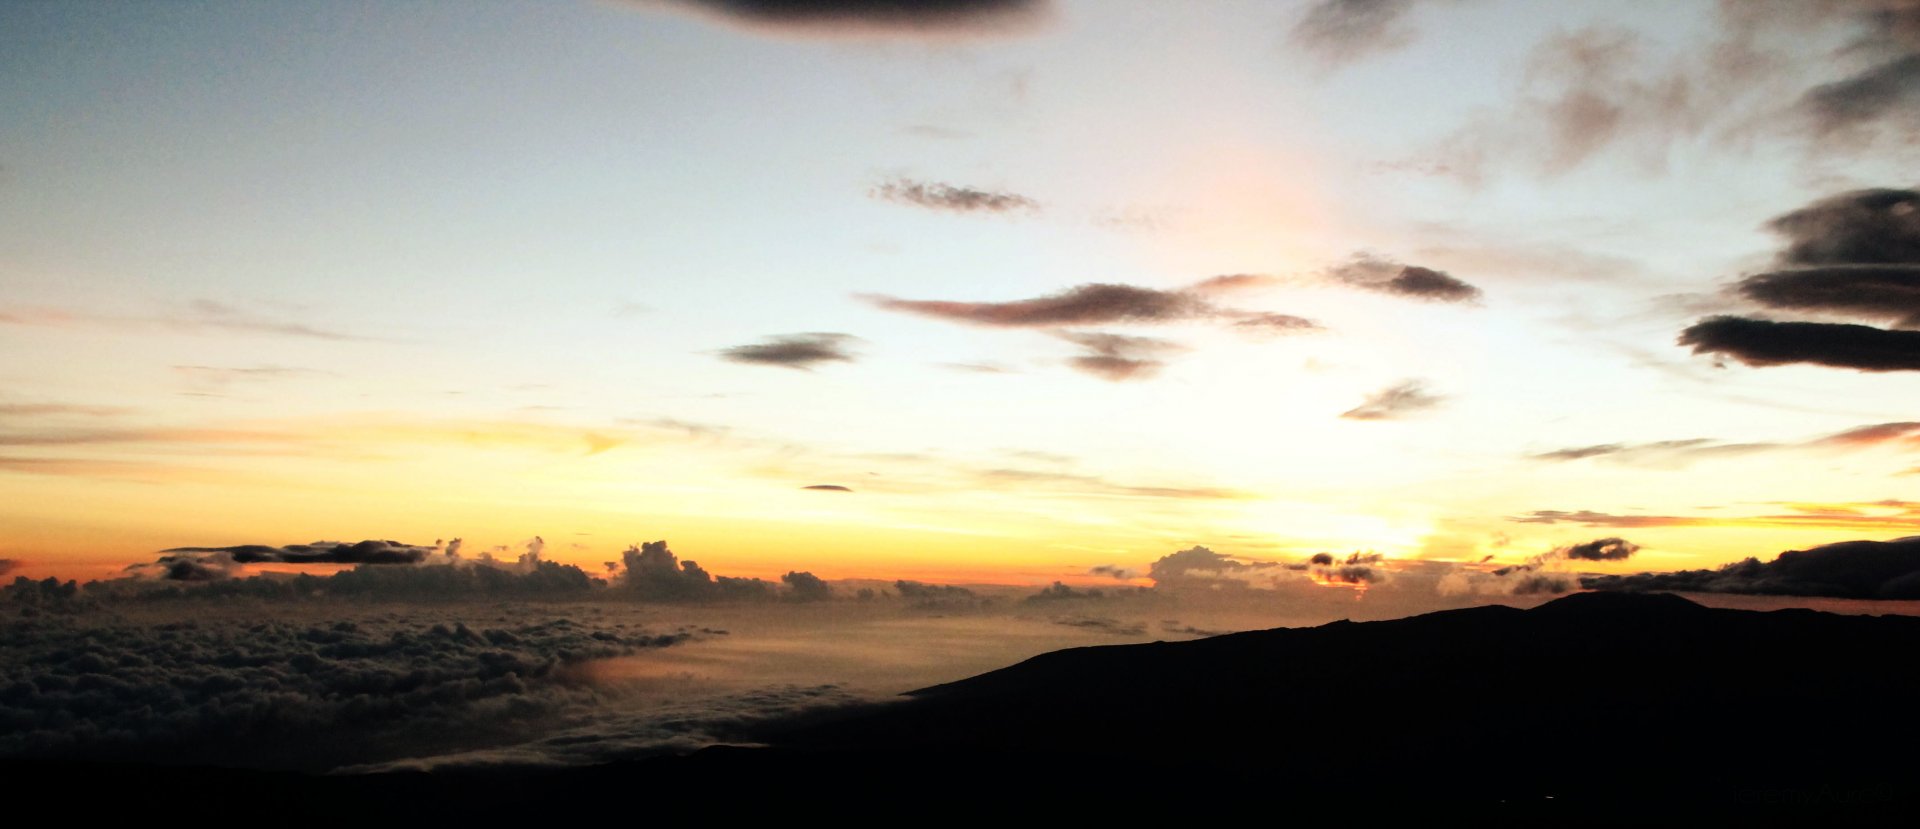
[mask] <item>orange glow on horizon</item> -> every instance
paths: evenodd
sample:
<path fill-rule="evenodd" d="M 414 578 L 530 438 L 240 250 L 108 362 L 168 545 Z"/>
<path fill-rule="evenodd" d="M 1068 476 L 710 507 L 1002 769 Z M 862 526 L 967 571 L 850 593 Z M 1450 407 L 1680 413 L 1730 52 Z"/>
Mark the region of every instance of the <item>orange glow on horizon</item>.
<path fill-rule="evenodd" d="M 1364 579 L 1348 579 L 1342 578 L 1336 573 L 1325 572 L 1318 569 L 1308 569 L 1308 577 L 1313 583 L 1320 586 L 1353 590 L 1355 600 L 1363 599 L 1370 586 L 1370 582 Z"/>

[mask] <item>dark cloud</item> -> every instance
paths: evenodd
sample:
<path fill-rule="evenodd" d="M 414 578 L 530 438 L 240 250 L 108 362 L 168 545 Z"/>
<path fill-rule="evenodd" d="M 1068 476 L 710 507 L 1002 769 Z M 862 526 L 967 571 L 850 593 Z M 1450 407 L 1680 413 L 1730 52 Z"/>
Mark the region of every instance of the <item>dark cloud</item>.
<path fill-rule="evenodd" d="M 616 582 L 643 599 L 661 599 L 666 602 L 675 599 L 703 599 L 712 593 L 713 576 L 691 559 L 684 562 L 666 548 L 666 541 L 648 541 L 637 547 L 629 547 L 620 557 L 622 569 Z"/>
<path fill-rule="evenodd" d="M 34 618 L 49 613 L 69 615 L 92 609 L 96 604 L 90 597 L 82 597 L 80 587 L 74 579 L 63 582 L 51 577 L 36 581 L 23 576 L 16 576 L 12 582 L 0 588 L 0 610 L 21 618 Z"/>
<path fill-rule="evenodd" d="M 1160 356 L 1184 350 L 1182 346 L 1163 339 L 1096 332 L 1060 331 L 1056 335 L 1085 349 L 1089 352 L 1069 359 L 1067 363 L 1077 370 L 1113 382 L 1150 379 L 1166 365 Z"/>
<path fill-rule="evenodd" d="M 1610 561 L 1627 559 L 1641 548 L 1637 545 L 1617 537 L 1609 537 L 1561 548 L 1558 552 L 1565 558 L 1571 560 Z"/>
<path fill-rule="evenodd" d="M 1342 62 L 1374 53 L 1388 51 L 1404 45 L 1412 39 L 1412 31 L 1403 25 L 1403 20 L 1414 7 L 1417 0 L 1320 0 L 1310 7 L 1293 29 L 1291 37 L 1295 43 L 1328 62 Z"/>
<path fill-rule="evenodd" d="M 761 343 L 730 347 L 720 352 L 721 359 L 748 364 L 769 365 L 809 371 L 816 364 L 827 362 L 851 362 L 855 358 L 846 348 L 847 343 L 855 339 L 849 335 L 838 333 L 805 333 L 772 337 Z"/>
<path fill-rule="evenodd" d="M 263 574 L 242 578 L 245 569 L 227 552 L 166 554 L 151 563 L 127 567 L 130 578 L 88 583 L 87 595 L 105 600 L 144 602 L 211 600 L 235 598 L 284 603 L 349 599 L 359 601 L 434 603 L 481 599 L 572 599 L 584 597 L 607 586 L 576 566 L 540 560 L 536 544 L 514 560 L 497 560 L 489 552 L 471 560 L 459 557 L 457 538 L 443 552 L 415 565 L 363 564 L 325 576 Z"/>
<path fill-rule="evenodd" d="M 1088 574 L 1110 577 L 1117 580 L 1128 581 L 1138 577 L 1139 573 L 1131 569 L 1113 565 L 1097 565 L 1089 569 Z M 0 574 L 4 574 L 4 570 L 0 568 Z"/>
<path fill-rule="evenodd" d="M 327 542 L 283 546 L 243 545 L 220 547 L 181 547 L 160 551 L 167 554 L 224 554 L 237 564 L 274 563 L 308 564 L 417 564 L 436 552 L 436 548 L 385 540 L 365 540 L 357 543 Z"/>
<path fill-rule="evenodd" d="M 1854 324 L 1774 321 L 1718 314 L 1701 320 L 1680 333 L 1677 344 L 1692 347 L 1693 353 L 1722 355 L 1752 366 L 1771 366 L 1793 364 L 1811 364 L 1873 372 L 1920 370 L 1920 331 L 1895 331 Z"/>
<path fill-rule="evenodd" d="M 1920 536 L 1887 541 L 1847 541 L 1803 550 L 1783 552 L 1770 563 L 1751 558 L 1715 569 L 1584 578 L 1581 586 L 1594 590 L 1651 591 L 1683 591 L 1869 599 L 1920 599 Z"/>
<path fill-rule="evenodd" d="M 896 580 L 893 585 L 900 597 L 913 606 L 925 608 L 964 607 L 982 604 L 988 601 L 971 590 L 960 586 L 930 584 L 912 580 Z"/>
<path fill-rule="evenodd" d="M 1788 265 L 1920 264 L 1920 191 L 1882 188 L 1851 191 L 1830 197 L 1772 219 L 1766 227 L 1786 238 L 1789 244 L 1779 258 Z"/>
<path fill-rule="evenodd" d="M 758 579 L 726 577 L 715 577 L 692 560 L 681 561 L 669 550 L 666 541 L 659 540 L 628 548 L 623 554 L 620 568 L 615 574 L 615 587 L 641 599 L 657 601 L 681 601 L 766 600 L 776 597 L 774 584 Z"/>
<path fill-rule="evenodd" d="M 882 296 L 863 297 L 881 308 L 965 323 L 1001 327 L 1052 327 L 1120 323 L 1159 323 L 1214 317 L 1222 312 L 1202 298 L 1180 291 L 1166 291 L 1121 284 L 1091 283 L 1039 298 L 1002 302 L 971 302 L 928 300 L 908 300 Z"/>
<path fill-rule="evenodd" d="M 1346 419 L 1368 421 L 1398 419 L 1407 415 L 1435 408 L 1443 402 L 1444 397 L 1433 394 L 1420 382 L 1409 380 L 1381 390 L 1370 395 L 1358 406 L 1343 413 L 1339 416 Z"/>
<path fill-rule="evenodd" d="M 1002 33 L 1020 30 L 1042 21 L 1051 5 L 1050 0 L 635 0 L 641 4 L 684 9 L 757 29 L 828 35 L 941 36 Z"/>
<path fill-rule="evenodd" d="M 1227 324 L 1246 332 L 1276 334 L 1312 332 L 1321 329 L 1314 321 L 1292 315 L 1225 308 L 1213 304 L 1206 294 L 1220 291 L 1221 280 L 1243 281 L 1254 277 L 1238 275 L 1207 280 L 1186 290 L 1164 290 L 1112 283 L 1087 283 L 1055 294 L 1030 299 L 1000 302 L 976 302 L 904 299 L 870 294 L 860 297 L 881 308 L 968 324 L 996 327 L 1054 329 L 1053 334 L 1088 349 L 1088 353 L 1067 360 L 1072 368 L 1111 381 L 1147 379 L 1166 366 L 1162 356 L 1186 349 L 1170 341 L 1098 332 L 1061 331 L 1065 327 L 1098 324 L 1154 324 L 1190 321 L 1209 321 Z"/>
<path fill-rule="evenodd" d="M 1437 590 L 1444 595 L 1552 595 L 1570 592 L 1579 586 L 1579 575 L 1559 569 L 1572 561 L 1608 561 L 1625 560 L 1641 549 L 1638 545 L 1617 536 L 1557 548 L 1529 558 L 1525 561 L 1488 570 L 1472 566 L 1458 567 L 1438 582 Z"/>
<path fill-rule="evenodd" d="M 1264 562 L 1244 562 L 1229 556 L 1217 553 L 1204 546 L 1197 546 L 1166 555 L 1155 561 L 1149 567 L 1148 576 L 1158 584 L 1165 584 L 1197 577 L 1218 579 L 1219 575 L 1276 565 Z"/>
<path fill-rule="evenodd" d="M 1429 301 L 1467 303 L 1475 302 L 1483 295 L 1479 289 L 1444 272 L 1376 257 L 1365 253 L 1355 255 L 1349 262 L 1327 269 L 1327 275 L 1336 282 L 1366 290 Z"/>
<path fill-rule="evenodd" d="M 1341 565 L 1348 566 L 1377 564 L 1385 560 L 1384 554 L 1369 552 L 1357 552 L 1349 554 L 1343 558 L 1330 553 L 1322 552 L 1311 555 L 1305 563 L 1309 566 L 1330 566 Z"/>
<path fill-rule="evenodd" d="M 781 577 L 781 581 L 788 587 L 787 597 L 793 601 L 808 602 L 829 600 L 833 598 L 833 591 L 826 581 L 807 571 L 789 571 Z"/>
<path fill-rule="evenodd" d="M 1840 120 L 1862 120 L 1890 114 L 1894 104 L 1913 105 L 1914 56 L 1920 53 L 1920 7 L 1907 0 L 1845 0 L 1836 3 L 1813 4 L 1831 15 L 1838 16 L 1854 27 L 1854 37 L 1842 53 L 1849 58 L 1864 58 L 1869 62 L 1850 78 L 1822 87 L 1829 92 L 1818 100 L 1832 107 L 1831 113 Z"/>
<path fill-rule="evenodd" d="M 1368 552 L 1356 552 L 1343 557 L 1324 552 L 1311 555 L 1303 565 L 1287 565 L 1290 570 L 1304 570 L 1312 581 L 1324 585 L 1343 585 L 1363 588 L 1386 580 L 1387 572 L 1379 566 L 1386 560 L 1383 554 Z"/>
<path fill-rule="evenodd" d="M 1752 275 L 1736 284 L 1737 293 L 1754 302 L 1773 309 L 1819 312 L 1871 319 L 1887 319 L 1902 327 L 1920 327 L 1920 191 L 1882 188 L 1853 191 L 1832 196 L 1773 219 L 1767 226 L 1788 241 L 1778 260 L 1789 269 Z"/>
<path fill-rule="evenodd" d="M 9 558 L 0 558 L 0 576 L 4 576 L 10 573 L 19 567 L 21 563 L 17 560 Z"/>
<path fill-rule="evenodd" d="M 1920 328 L 1920 265 L 1838 265 L 1757 274 L 1741 280 L 1735 287 L 1739 294 L 1761 305 L 1775 309 L 1831 313 L 1873 319 L 1888 319 L 1901 328 Z"/>
<path fill-rule="evenodd" d="M 1748 276 L 1734 286 L 1744 298 L 1769 308 L 1891 321 L 1902 328 L 1920 327 L 1920 191 L 1882 188 L 1846 192 L 1772 219 L 1767 226 L 1788 241 L 1778 260 L 1789 268 Z M 1920 370 L 1920 331 L 1882 329 L 1858 324 L 1772 320 L 1726 315 L 1704 318 L 1682 332 L 1678 344 L 1693 347 L 1693 352 L 1724 355 L 1749 365 L 1764 366 L 1802 363 L 1877 372 Z"/>
<path fill-rule="evenodd" d="M 989 191 L 937 182 L 925 182 L 906 179 L 893 179 L 870 190 L 870 196 L 878 199 L 932 209 L 956 212 L 986 212 L 990 213 L 1037 212 L 1041 206 L 1033 199 L 1016 193 Z"/>
<path fill-rule="evenodd" d="M 1366 566 L 1345 565 L 1331 568 L 1317 568 L 1313 570 L 1315 580 L 1324 584 L 1369 585 L 1381 579 L 1383 574 L 1379 569 Z"/>
<path fill-rule="evenodd" d="M 802 487 L 803 490 L 841 492 L 853 492 L 851 488 L 841 485 L 822 484 L 818 485 L 811 485 Z"/>
<path fill-rule="evenodd" d="M 378 566 L 419 564 L 437 552 L 437 548 L 390 541 L 367 540 L 358 543 L 328 542 L 286 546 L 242 545 L 223 547 L 183 547 L 164 550 L 156 562 L 132 565 L 124 569 L 130 576 L 180 582 L 203 582 L 227 579 L 242 574 L 244 565 L 270 563 L 303 565 L 320 564 L 345 564 Z"/>
<path fill-rule="evenodd" d="M 129 566 L 123 571 L 134 577 L 153 578 L 173 582 L 210 582 L 231 578 L 241 572 L 241 565 L 229 554 L 222 551 L 201 555 L 175 554 L 163 555 L 151 564 L 137 564 Z"/>
<path fill-rule="evenodd" d="M 1329 553 L 1318 553 L 1294 563 L 1244 560 L 1216 553 L 1202 545 L 1167 555 L 1151 564 L 1148 575 L 1155 581 L 1155 589 L 1190 590 L 1195 589 L 1218 590 L 1280 589 L 1293 585 L 1337 586 L 1362 590 L 1390 580 L 1385 555 L 1368 552 L 1357 552 L 1342 556 Z"/>
<path fill-rule="evenodd" d="M 1881 63 L 1841 80 L 1817 86 L 1807 91 L 1801 100 L 1801 106 L 1823 133 L 1850 131 L 1893 115 L 1910 115 L 1920 104 L 1920 54 L 1907 54 Z"/>

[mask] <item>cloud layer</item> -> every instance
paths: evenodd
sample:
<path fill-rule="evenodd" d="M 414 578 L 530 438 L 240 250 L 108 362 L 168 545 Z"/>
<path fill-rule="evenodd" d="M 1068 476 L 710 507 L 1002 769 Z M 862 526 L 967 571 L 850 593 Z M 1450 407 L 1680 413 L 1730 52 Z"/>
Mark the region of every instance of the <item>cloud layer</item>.
<path fill-rule="evenodd" d="M 681 560 L 669 550 L 666 541 L 659 540 L 628 548 L 618 563 L 608 562 L 613 592 L 642 600 L 676 602 L 733 601 L 767 601 L 781 599 L 792 601 L 818 601 L 832 598 L 832 592 L 826 583 L 807 571 L 791 571 L 783 576 L 784 591 L 771 582 L 760 579 L 712 575 L 693 560 Z"/>
<path fill-rule="evenodd" d="M 1155 581 L 1155 588 L 1173 591 L 1216 591 L 1224 589 L 1277 589 L 1283 586 L 1311 585 L 1343 587 L 1362 590 L 1390 580 L 1385 557 L 1379 553 L 1356 552 L 1341 556 L 1329 553 L 1316 553 L 1303 560 L 1289 563 L 1247 560 L 1217 553 L 1204 546 L 1196 546 L 1163 556 L 1150 564 L 1147 575 Z"/>
<path fill-rule="evenodd" d="M 406 614 L 338 621 L 285 621 L 272 614 L 253 619 L 143 623 L 121 619 L 40 618 L 0 625 L 0 701 L 7 727 L 0 730 L 0 755 L 278 766 L 319 770 L 340 763 L 403 755 L 429 746 L 512 737 L 557 718 L 589 713 L 599 704 L 596 690 L 567 680 L 566 666 L 683 642 L 688 633 L 656 634 L 622 623 L 600 628 L 559 618 L 504 618 L 476 628 Z"/>
<path fill-rule="evenodd" d="M 1769 563 L 1750 558 L 1715 569 L 1583 578 L 1582 587 L 1594 590 L 1647 591 L 1682 591 L 1865 599 L 1920 599 L 1920 536 L 1887 541 L 1850 541 L 1782 553 Z"/>
<path fill-rule="evenodd" d="M 1465 566 L 1456 568 L 1438 582 L 1437 591 L 1444 595 L 1476 595 L 1509 596 L 1555 595 L 1569 592 L 1581 586 L 1579 576 L 1564 569 L 1570 562 L 1627 560 L 1642 548 L 1638 545 L 1619 537 L 1606 537 L 1583 543 L 1559 547 L 1531 557 L 1520 563 L 1498 567 L 1490 570 Z"/>

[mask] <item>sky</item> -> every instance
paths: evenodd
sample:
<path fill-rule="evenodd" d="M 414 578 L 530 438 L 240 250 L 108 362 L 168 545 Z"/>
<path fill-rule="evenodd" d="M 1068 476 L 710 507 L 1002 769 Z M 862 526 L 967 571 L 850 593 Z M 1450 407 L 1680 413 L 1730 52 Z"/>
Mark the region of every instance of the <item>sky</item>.
<path fill-rule="evenodd" d="M 905 13 L 888 3 L 746 0 L 551 3 L 10 3 L 0 7 L 0 467 L 0 558 L 9 574 L 107 579 L 170 548 L 386 539 L 540 554 L 593 571 L 632 544 L 662 538 L 712 570 L 770 579 L 798 565 L 822 577 L 1087 584 L 1198 544 L 1248 562 L 1367 551 L 1406 561 L 1519 563 L 1604 536 L 1630 536 L 1635 557 L 1582 560 L 1594 572 L 1696 569 L 1844 540 L 1916 535 L 1919 246 L 1911 171 L 1920 98 L 1920 12 L 1901 0 L 1694 2 L 948 0 Z"/>

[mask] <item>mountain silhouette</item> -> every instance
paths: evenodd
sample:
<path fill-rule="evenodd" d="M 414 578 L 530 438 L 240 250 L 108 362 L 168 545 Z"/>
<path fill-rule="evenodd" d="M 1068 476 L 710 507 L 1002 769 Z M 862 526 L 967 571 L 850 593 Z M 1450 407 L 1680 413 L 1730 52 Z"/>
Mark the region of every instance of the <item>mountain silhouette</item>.
<path fill-rule="evenodd" d="M 1713 609 L 1665 594 L 1584 593 L 1525 610 L 1493 605 L 1385 621 L 1246 632 L 1190 641 L 1078 648 L 1045 654 L 1007 668 L 911 693 L 901 700 L 774 723 L 757 734 L 758 745 L 564 771 L 492 771 L 320 778 L 250 774 L 229 798 L 309 798 L 323 814 L 533 816 L 614 797 L 648 803 L 651 814 L 788 816 L 834 805 L 885 814 L 991 814 L 1014 805 L 1082 816 L 1198 815 L 1255 805 L 1270 816 L 1448 816 L 1578 821 L 1675 817 L 1815 820 L 1907 813 L 1920 799 L 1914 744 L 1920 733 L 1920 617 Z M 146 770 L 116 784 L 136 790 L 174 785 L 178 770 Z"/>
<path fill-rule="evenodd" d="M 1399 620 L 1237 633 L 1193 641 L 1082 648 L 1044 654 L 1012 667 L 912 693 L 906 702 L 790 726 L 767 737 L 775 745 L 821 752 L 908 752 L 932 756 L 970 753 L 1091 758 L 1112 766 L 1156 767 L 1252 780 L 1362 782 L 1382 796 L 1548 798 L 1764 799 L 1839 785 L 1865 798 L 1912 792 L 1916 761 L 1898 757 L 1920 732 L 1913 710 L 1920 699 L 1920 618 L 1847 616 L 1803 610 L 1760 612 L 1710 609 L 1670 594 L 1574 594 L 1529 610 L 1492 606 L 1433 613 Z"/>

